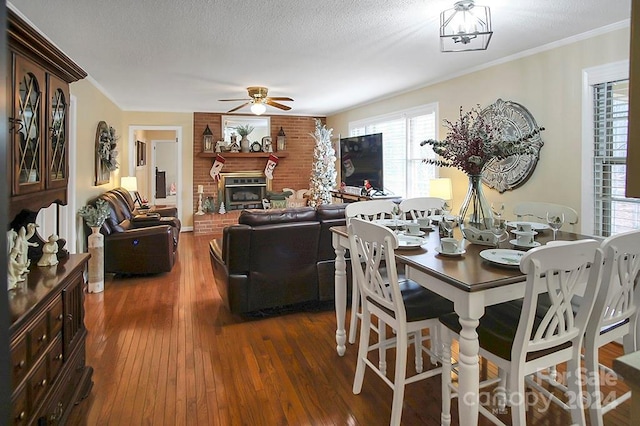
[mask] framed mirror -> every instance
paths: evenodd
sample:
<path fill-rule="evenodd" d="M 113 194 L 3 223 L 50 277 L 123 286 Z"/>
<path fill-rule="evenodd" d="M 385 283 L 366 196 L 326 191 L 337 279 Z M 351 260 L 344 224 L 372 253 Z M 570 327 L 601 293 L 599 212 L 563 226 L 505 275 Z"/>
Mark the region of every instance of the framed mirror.
<path fill-rule="evenodd" d="M 231 134 L 238 134 L 235 127 L 250 125 L 255 129 L 246 137 L 252 142 L 257 141 L 262 141 L 262 138 L 266 136 L 271 136 L 270 131 L 270 117 L 246 116 L 235 115 L 233 116 L 222 116 L 222 137 L 225 142 L 231 142 Z"/>

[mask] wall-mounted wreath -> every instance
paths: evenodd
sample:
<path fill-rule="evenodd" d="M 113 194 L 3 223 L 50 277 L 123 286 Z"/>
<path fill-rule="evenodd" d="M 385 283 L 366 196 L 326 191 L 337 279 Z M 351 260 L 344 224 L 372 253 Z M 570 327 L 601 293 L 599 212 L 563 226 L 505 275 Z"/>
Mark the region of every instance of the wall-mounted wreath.
<path fill-rule="evenodd" d="M 96 185 L 101 185 L 109 182 L 110 176 L 110 172 L 114 171 L 118 169 L 117 154 L 117 136 L 114 128 L 109 126 L 102 120 L 98 125 L 96 133 Z"/>

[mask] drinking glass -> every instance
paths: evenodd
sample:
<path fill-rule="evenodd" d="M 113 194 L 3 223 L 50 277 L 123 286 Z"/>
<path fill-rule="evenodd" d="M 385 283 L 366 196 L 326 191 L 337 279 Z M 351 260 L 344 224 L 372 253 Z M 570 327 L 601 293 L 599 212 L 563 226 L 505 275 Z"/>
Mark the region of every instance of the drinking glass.
<path fill-rule="evenodd" d="M 449 215 L 445 215 L 443 214 L 441 223 L 443 228 L 446 232 L 447 233 L 447 237 L 452 237 L 453 235 L 453 230 L 458 221 L 458 217 Z"/>
<path fill-rule="evenodd" d="M 564 215 L 563 213 L 559 213 L 559 214 L 547 212 L 546 214 L 547 220 L 548 225 L 552 228 L 553 232 L 553 239 L 555 242 L 557 232 L 562 226 L 564 222 Z"/>
<path fill-rule="evenodd" d="M 491 225 L 490 229 L 492 233 L 496 238 L 495 244 L 496 248 L 498 248 L 501 238 L 504 234 L 506 230 L 506 225 L 504 221 L 499 218 L 494 218 L 491 223 Z"/>
<path fill-rule="evenodd" d="M 394 228 L 395 232 L 399 232 L 399 220 L 402 214 L 402 209 L 401 211 L 399 204 L 395 204 L 392 210 L 392 213 L 394 221 Z"/>

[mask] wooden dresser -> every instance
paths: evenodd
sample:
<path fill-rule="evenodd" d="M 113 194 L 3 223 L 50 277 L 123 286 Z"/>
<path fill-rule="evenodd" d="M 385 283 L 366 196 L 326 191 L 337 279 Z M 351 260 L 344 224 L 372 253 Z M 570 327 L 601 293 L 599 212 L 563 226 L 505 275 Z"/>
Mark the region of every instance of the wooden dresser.
<path fill-rule="evenodd" d="M 20 283 L 18 288 L 9 291 L 9 303 L 11 313 L 10 342 L 12 369 L 12 408 L 14 425 L 56 425 L 64 423 L 74 405 L 87 396 L 91 388 L 92 368 L 85 365 L 85 347 L 86 329 L 84 325 L 84 283 L 83 272 L 89 258 L 88 254 L 76 254 L 62 260 L 58 265 L 49 267 L 32 266 L 26 282 Z"/>

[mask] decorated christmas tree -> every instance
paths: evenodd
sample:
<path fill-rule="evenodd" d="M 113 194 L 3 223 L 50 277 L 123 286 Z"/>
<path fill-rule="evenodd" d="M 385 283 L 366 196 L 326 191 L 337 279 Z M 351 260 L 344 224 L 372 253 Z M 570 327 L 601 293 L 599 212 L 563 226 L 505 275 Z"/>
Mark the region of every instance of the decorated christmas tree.
<path fill-rule="evenodd" d="M 329 204 L 331 201 L 331 191 L 335 186 L 336 174 L 335 163 L 336 159 L 335 152 L 331 142 L 331 137 L 333 129 L 328 129 L 323 125 L 319 119 L 315 119 L 316 129 L 312 136 L 315 140 L 314 158 L 312 168 L 310 182 L 310 192 L 309 205 L 313 207 L 323 204 Z"/>

